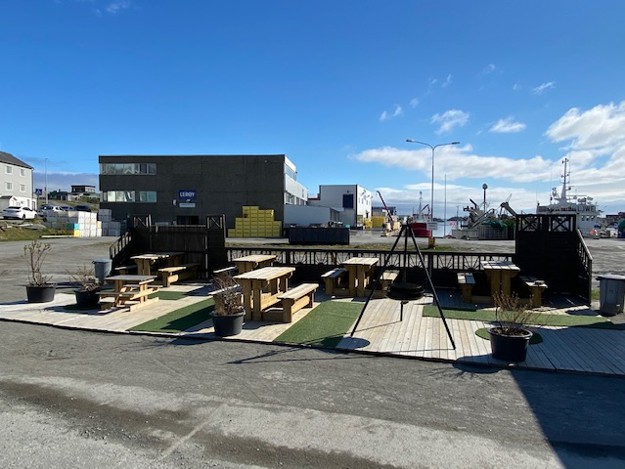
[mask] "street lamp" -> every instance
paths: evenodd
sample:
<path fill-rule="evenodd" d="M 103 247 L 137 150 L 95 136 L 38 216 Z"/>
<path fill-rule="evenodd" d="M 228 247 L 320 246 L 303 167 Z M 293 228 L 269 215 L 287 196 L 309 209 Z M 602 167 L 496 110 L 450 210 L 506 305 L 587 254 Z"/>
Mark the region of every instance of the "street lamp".
<path fill-rule="evenodd" d="M 461 142 L 457 141 L 432 145 L 428 143 L 414 140 L 415 139 L 406 139 L 406 142 L 420 144 L 429 147 L 431 150 L 432 155 L 431 158 L 431 191 L 430 212 L 430 216 L 432 223 L 434 216 L 433 212 L 434 202 L 434 153 L 436 148 L 442 146 L 452 145 L 456 145 Z"/>

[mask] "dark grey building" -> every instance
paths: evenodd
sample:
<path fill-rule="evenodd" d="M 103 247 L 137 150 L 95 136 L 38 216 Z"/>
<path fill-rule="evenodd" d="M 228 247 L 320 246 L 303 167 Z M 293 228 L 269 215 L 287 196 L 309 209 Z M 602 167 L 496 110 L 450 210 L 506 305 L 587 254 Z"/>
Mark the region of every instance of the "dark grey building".
<path fill-rule="evenodd" d="M 296 168 L 285 155 L 181 155 L 171 156 L 143 155 L 99 155 L 100 169 L 99 181 L 102 200 L 99 208 L 110 209 L 114 220 L 124 220 L 133 215 L 151 215 L 153 223 L 184 224 L 203 224 L 206 216 L 210 214 L 225 214 L 227 226 L 233 229 L 236 217 L 242 217 L 242 205 L 258 206 L 262 209 L 273 209 L 275 220 L 284 221 L 284 204 L 305 204 L 309 193 L 297 180 Z"/>

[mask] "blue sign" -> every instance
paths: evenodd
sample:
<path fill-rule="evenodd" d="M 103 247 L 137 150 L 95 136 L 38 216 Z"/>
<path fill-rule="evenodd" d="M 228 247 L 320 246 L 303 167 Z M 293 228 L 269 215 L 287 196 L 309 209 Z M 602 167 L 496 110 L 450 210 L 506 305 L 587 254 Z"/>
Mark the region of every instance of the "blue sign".
<path fill-rule="evenodd" d="M 43 190 L 40 188 L 36 188 L 35 190 L 35 194 L 38 196 L 43 195 Z"/>
<path fill-rule="evenodd" d="M 179 200 L 182 202 L 190 203 L 195 202 L 196 196 L 196 190 L 179 190 Z"/>

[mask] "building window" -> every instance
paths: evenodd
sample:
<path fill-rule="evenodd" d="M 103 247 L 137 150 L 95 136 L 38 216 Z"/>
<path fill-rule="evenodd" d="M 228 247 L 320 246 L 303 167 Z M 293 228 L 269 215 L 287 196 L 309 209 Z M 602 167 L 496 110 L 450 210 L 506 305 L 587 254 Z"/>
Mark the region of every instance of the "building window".
<path fill-rule="evenodd" d="M 24 184 L 20 184 L 20 192 L 26 192 L 26 186 Z"/>
<path fill-rule="evenodd" d="M 139 202 L 152 203 L 156 203 L 157 201 L 157 195 L 156 191 L 139 191 L 138 194 L 138 200 Z"/>
<path fill-rule="evenodd" d="M 5 165 L 5 170 L 6 174 L 12 174 L 13 172 L 13 168 L 11 166 L 7 165 L 6 167 Z"/>
<path fill-rule="evenodd" d="M 12 191 L 13 189 L 13 184 L 10 182 L 6 182 L 5 186 L 7 191 Z"/>
<path fill-rule="evenodd" d="M 26 170 L 24 168 L 20 168 L 20 176 L 24 177 L 25 175 L 26 177 Z"/>
<path fill-rule="evenodd" d="M 100 166 L 100 173 L 103 175 L 156 175 L 156 163 L 102 163 Z"/>
<path fill-rule="evenodd" d="M 135 202 L 135 195 L 134 191 L 108 191 L 103 193 L 103 202 Z"/>
<path fill-rule="evenodd" d="M 343 208 L 348 209 L 353 209 L 354 207 L 354 194 L 344 194 L 343 197 L 343 205 L 342 203 Z"/>

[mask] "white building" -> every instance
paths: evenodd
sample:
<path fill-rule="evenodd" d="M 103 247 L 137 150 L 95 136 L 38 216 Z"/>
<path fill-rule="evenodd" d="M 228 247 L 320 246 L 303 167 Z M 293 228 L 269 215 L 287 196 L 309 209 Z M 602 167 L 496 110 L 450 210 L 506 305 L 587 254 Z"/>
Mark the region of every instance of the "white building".
<path fill-rule="evenodd" d="M 320 185 L 318 197 L 308 199 L 308 205 L 313 206 L 328 207 L 333 209 L 338 212 L 339 221 L 344 225 L 354 228 L 362 228 L 365 224 L 365 220 L 370 219 L 372 215 L 372 193 L 366 189 L 358 185 Z"/>
<path fill-rule="evenodd" d="M 35 209 L 36 205 L 33 195 L 33 168 L 29 165 L 8 153 L 0 151 L 0 204 L 4 206 L 14 205 L 25 206 Z"/>

